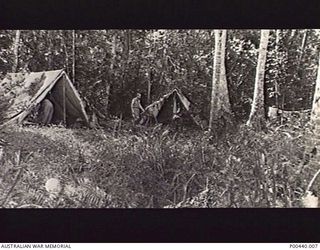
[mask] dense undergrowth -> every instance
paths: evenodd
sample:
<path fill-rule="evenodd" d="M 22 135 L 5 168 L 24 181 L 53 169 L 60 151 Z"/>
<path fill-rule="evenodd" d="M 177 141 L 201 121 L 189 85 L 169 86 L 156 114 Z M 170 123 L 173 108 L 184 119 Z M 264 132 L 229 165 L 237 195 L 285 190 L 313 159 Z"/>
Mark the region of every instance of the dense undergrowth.
<path fill-rule="evenodd" d="M 62 127 L 7 127 L 0 132 L 0 136 L 4 141 L 0 154 L 0 206 L 7 208 L 36 207 L 47 208 L 51 207 L 130 208 L 148 207 L 152 208 L 175 207 L 299 207 L 301 198 L 310 180 L 317 169 L 308 163 L 310 156 L 305 148 L 305 132 L 299 129 L 275 127 L 265 132 L 257 133 L 246 127 L 240 127 L 231 133 L 212 136 L 201 131 L 184 131 L 178 133 L 168 127 L 136 128 L 133 132 L 128 124 L 123 124 L 121 130 L 107 129 L 102 130 L 76 129 L 66 129 Z M 61 187 L 57 193 L 49 193 L 45 183 L 51 178 L 59 179 Z"/>

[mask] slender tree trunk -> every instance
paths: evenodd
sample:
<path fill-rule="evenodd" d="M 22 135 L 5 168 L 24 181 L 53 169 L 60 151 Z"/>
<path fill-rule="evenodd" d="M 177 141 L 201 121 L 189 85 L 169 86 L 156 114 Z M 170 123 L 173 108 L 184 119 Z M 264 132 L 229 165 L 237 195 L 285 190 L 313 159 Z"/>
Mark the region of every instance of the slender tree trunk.
<path fill-rule="evenodd" d="M 147 73 L 148 74 L 147 85 L 148 83 L 147 90 L 147 104 L 151 104 L 152 101 L 151 97 L 152 87 L 152 69 L 150 66 Z M 155 37 L 153 34 L 153 40 L 151 45 L 150 46 L 149 51 L 149 55 L 152 55 L 149 57 L 148 61 L 151 66 L 153 64 L 152 59 L 149 59 L 156 57 L 154 56 L 156 43 Z M 152 32 L 154 35 L 155 30 L 151 30 L 151 34 Z M 161 82 L 160 83 L 161 85 Z"/>
<path fill-rule="evenodd" d="M 298 62 L 298 66 L 300 67 L 302 58 L 304 53 L 304 49 L 306 44 L 308 32 L 308 30 L 305 30 L 303 36 L 300 49 L 300 54 Z"/>
<path fill-rule="evenodd" d="M 151 76 L 152 72 L 150 68 L 148 71 L 148 77 L 147 81 L 148 85 L 147 96 L 147 103 L 150 104 L 151 102 L 151 97 L 152 85 L 152 81 Z"/>
<path fill-rule="evenodd" d="M 112 80 L 113 82 L 114 70 L 115 63 L 116 57 L 116 33 L 114 33 L 112 37 L 112 45 L 111 52 L 112 56 L 110 66 L 110 71 L 109 75 L 108 80 L 106 83 L 106 111 L 108 112 L 109 103 L 110 99 L 111 85 Z"/>
<path fill-rule="evenodd" d="M 19 63 L 19 52 L 20 38 L 21 32 L 20 30 L 16 30 L 14 45 L 13 52 L 14 50 L 14 63 L 12 68 L 12 72 L 16 73 L 18 69 Z"/>
<path fill-rule="evenodd" d="M 222 112 L 222 117 L 226 114 L 231 114 L 231 107 L 229 97 L 228 87 L 226 73 L 226 69 L 225 65 L 226 63 L 225 58 L 226 52 L 227 32 L 227 30 L 222 30 L 221 41 L 221 64 L 220 81 L 219 86 L 220 88 L 219 92 L 221 95 L 221 99 L 220 108 Z"/>
<path fill-rule="evenodd" d="M 277 110 L 279 107 L 279 98 L 280 92 L 278 80 L 279 72 L 279 53 L 279 47 L 281 32 L 282 31 L 278 29 L 277 31 L 276 29 L 276 37 L 275 50 L 277 63 L 276 67 L 277 67 L 275 75 L 275 82 L 274 80 L 275 88 L 275 103 Z"/>
<path fill-rule="evenodd" d="M 76 41 L 76 32 L 74 29 L 72 32 L 72 80 L 74 84 L 76 82 L 75 75 L 76 74 L 75 71 L 75 66 L 76 62 L 75 57 L 76 43 L 75 45 Z M 77 84 L 77 89 L 79 89 L 79 84 L 77 81 L 76 86 Z"/>
<path fill-rule="evenodd" d="M 162 72 L 165 73 L 168 71 L 168 67 L 167 50 L 168 46 L 167 41 L 167 36 L 166 32 L 164 32 L 162 37 L 163 41 L 163 46 L 162 63 Z"/>
<path fill-rule="evenodd" d="M 51 70 L 52 68 L 52 58 L 54 46 L 53 47 L 52 41 L 53 37 L 54 37 L 52 33 L 54 31 L 49 31 L 51 30 L 47 31 L 48 41 L 48 70 Z"/>
<path fill-rule="evenodd" d="M 130 48 L 131 34 L 130 30 L 124 30 L 124 34 L 123 32 L 124 38 L 124 49 L 123 47 L 124 57 L 125 63 L 122 65 L 124 65 L 122 70 L 122 74 L 121 89 L 123 89 L 125 81 L 126 81 L 125 73 L 126 69 L 128 66 L 129 59 L 130 53 Z"/>
<path fill-rule="evenodd" d="M 265 128 L 266 122 L 265 118 L 264 99 L 264 86 L 265 68 L 267 53 L 267 49 L 269 37 L 270 30 L 261 30 L 261 38 L 260 42 L 258 62 L 256 72 L 255 84 L 253 101 L 251 111 L 247 125 L 252 127 L 258 131 Z"/>
<path fill-rule="evenodd" d="M 276 45 L 275 43 L 276 52 L 279 52 L 279 45 L 280 41 L 281 31 L 282 30 L 278 29 L 276 31 Z"/>
<path fill-rule="evenodd" d="M 117 33 L 113 34 L 112 41 L 112 52 L 111 50 L 112 54 L 112 56 L 111 67 L 110 65 L 112 71 L 114 68 L 115 61 L 116 55 L 116 34 Z"/>
<path fill-rule="evenodd" d="M 214 56 L 213 65 L 212 89 L 211 98 L 210 116 L 209 127 L 209 131 L 211 131 L 218 128 L 218 123 L 221 118 L 228 122 L 230 122 L 231 109 L 230 104 L 227 84 L 225 62 L 225 58 L 226 44 L 227 34 L 226 30 L 214 30 L 215 40 Z"/>
<path fill-rule="evenodd" d="M 320 53 L 319 55 L 319 59 L 317 75 L 315 90 L 314 96 L 313 98 L 313 102 L 311 116 L 311 121 L 315 126 L 315 127 L 318 131 L 320 128 Z"/>
<path fill-rule="evenodd" d="M 220 30 L 214 30 L 215 42 L 214 52 L 213 69 L 212 85 L 211 100 L 210 114 L 209 127 L 209 131 L 212 131 L 215 127 L 215 123 L 217 122 L 218 116 L 217 112 L 215 112 L 218 108 L 218 83 L 220 78 L 221 62 L 221 49 L 220 51 L 221 45 Z"/>
<path fill-rule="evenodd" d="M 65 57 L 65 65 L 66 73 L 69 74 L 69 58 L 67 46 L 66 40 L 62 30 L 61 29 L 60 34 L 61 38 L 63 47 L 64 47 Z"/>
<path fill-rule="evenodd" d="M 126 30 L 125 33 L 125 50 L 127 58 L 128 60 L 130 51 L 131 43 L 131 32 L 130 30 Z"/>

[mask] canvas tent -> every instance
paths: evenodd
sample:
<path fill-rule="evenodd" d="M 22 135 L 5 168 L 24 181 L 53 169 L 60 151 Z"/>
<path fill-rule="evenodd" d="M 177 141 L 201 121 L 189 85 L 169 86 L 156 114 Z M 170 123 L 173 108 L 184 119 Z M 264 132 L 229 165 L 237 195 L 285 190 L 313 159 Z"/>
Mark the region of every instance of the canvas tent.
<path fill-rule="evenodd" d="M 52 122 L 56 124 L 62 123 L 68 126 L 76 122 L 79 118 L 86 124 L 88 124 L 88 117 L 85 110 L 84 105 L 77 91 L 64 70 L 56 70 L 54 71 L 35 72 L 27 73 L 11 73 L 7 74 L 0 84 L 0 92 L 8 102 L 4 111 L 4 115 L 5 123 L 14 123 L 21 124 L 35 107 L 50 94 L 50 99 L 54 105 L 54 110 Z"/>
<path fill-rule="evenodd" d="M 179 119 L 186 115 L 188 115 L 194 123 L 199 124 L 191 113 L 191 101 L 185 96 L 183 94 L 179 89 L 175 89 L 167 94 L 163 96 L 158 100 L 147 106 L 142 114 L 143 118 L 143 122 L 150 122 L 150 120 L 154 120 L 157 123 L 169 123 L 177 119 Z"/>

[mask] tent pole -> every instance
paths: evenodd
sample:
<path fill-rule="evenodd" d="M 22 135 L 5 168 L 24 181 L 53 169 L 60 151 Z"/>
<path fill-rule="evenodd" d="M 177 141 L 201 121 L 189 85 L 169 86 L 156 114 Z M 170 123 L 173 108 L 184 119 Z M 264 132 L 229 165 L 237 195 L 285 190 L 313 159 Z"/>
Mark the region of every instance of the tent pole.
<path fill-rule="evenodd" d="M 176 93 L 174 93 L 173 98 L 174 103 L 173 104 L 173 115 L 175 116 L 177 113 L 177 104 Z"/>
<path fill-rule="evenodd" d="M 66 126 L 66 103 L 65 96 L 66 88 L 65 81 L 63 81 L 63 125 Z M 64 76 L 64 80 L 66 80 L 65 78 Z"/>

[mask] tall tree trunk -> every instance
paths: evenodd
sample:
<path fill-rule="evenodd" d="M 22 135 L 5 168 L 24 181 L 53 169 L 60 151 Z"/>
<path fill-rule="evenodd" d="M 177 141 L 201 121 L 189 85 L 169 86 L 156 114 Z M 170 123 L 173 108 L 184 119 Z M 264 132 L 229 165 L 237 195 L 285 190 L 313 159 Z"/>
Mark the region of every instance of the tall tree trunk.
<path fill-rule="evenodd" d="M 313 102 L 311 116 L 311 121 L 315 126 L 315 127 L 318 131 L 320 128 L 320 53 L 319 55 L 319 59 L 317 75 L 315 90 L 314 96 L 313 98 Z"/>
<path fill-rule="evenodd" d="M 220 47 L 221 49 L 221 43 L 220 30 L 216 30 L 214 31 L 215 41 L 214 53 L 213 68 L 212 84 L 211 101 L 210 114 L 209 127 L 209 131 L 211 131 L 215 128 L 215 124 L 218 118 L 216 110 L 218 109 L 218 84 L 220 76 L 221 64 L 221 52 Z"/>
<path fill-rule="evenodd" d="M 212 86 L 211 99 L 210 116 L 209 127 L 209 131 L 211 131 L 218 128 L 218 122 L 221 118 L 225 121 L 230 122 L 231 111 L 228 90 L 227 84 L 225 64 L 225 58 L 226 44 L 227 34 L 226 30 L 214 30 L 215 40 L 214 56 L 213 65 L 213 69 Z"/>
<path fill-rule="evenodd" d="M 124 59 L 125 63 L 122 65 L 124 65 L 122 70 L 122 74 L 121 89 L 123 89 L 126 79 L 125 75 L 129 60 L 130 52 L 130 50 L 131 34 L 130 30 L 124 30 L 124 34 L 123 32 L 124 38 L 124 45 L 123 49 L 124 55 Z"/>
<path fill-rule="evenodd" d="M 148 77 L 147 81 L 148 85 L 147 94 L 147 104 L 150 104 L 151 102 L 151 97 L 152 85 L 152 81 L 151 77 L 152 73 L 151 67 L 148 71 Z"/>
<path fill-rule="evenodd" d="M 18 69 L 19 63 L 19 52 L 20 38 L 21 32 L 20 30 L 16 30 L 15 38 L 14 42 L 14 46 L 13 50 L 14 54 L 14 61 L 12 69 L 12 72 L 16 73 Z"/>
<path fill-rule="evenodd" d="M 76 32 L 74 29 L 72 32 L 72 80 L 74 84 L 76 82 L 75 75 L 76 74 L 75 71 L 75 66 L 76 62 L 75 57 L 76 43 L 75 45 L 76 41 Z M 77 88 L 79 91 L 79 84 L 77 81 L 76 86 L 77 84 Z"/>
<path fill-rule="evenodd" d="M 221 69 L 220 74 L 219 93 L 221 94 L 220 105 L 221 116 L 230 115 L 231 113 L 231 107 L 229 97 L 228 87 L 226 73 L 226 69 L 225 65 L 226 63 L 225 58 L 226 52 L 227 32 L 227 30 L 222 30 L 221 41 Z"/>
<path fill-rule="evenodd" d="M 275 75 L 275 82 L 274 80 L 275 88 L 275 103 L 277 110 L 279 107 L 279 98 L 280 92 L 278 79 L 279 73 L 279 54 L 280 53 L 279 48 L 281 32 L 281 30 L 277 29 L 276 32 L 276 37 L 275 50 L 277 63 L 276 66 L 277 67 Z"/>
<path fill-rule="evenodd" d="M 61 39 L 65 54 L 65 64 L 64 62 L 66 73 L 69 74 L 69 56 L 68 52 L 66 39 L 64 35 L 62 29 L 60 32 Z"/>
<path fill-rule="evenodd" d="M 304 53 L 304 49 L 306 44 L 308 32 L 308 30 L 305 30 L 303 34 L 303 36 L 300 49 L 300 53 L 298 63 L 298 67 L 300 67 L 302 58 Z"/>
<path fill-rule="evenodd" d="M 126 30 L 125 33 L 125 51 L 127 59 L 129 58 L 131 43 L 131 32 L 130 30 Z"/>
<path fill-rule="evenodd" d="M 147 104 L 151 104 L 152 100 L 151 98 L 152 86 L 153 74 L 152 67 L 149 67 L 148 71 L 147 72 L 147 85 L 148 83 L 147 90 Z M 154 62 L 155 54 L 154 56 L 156 49 L 156 41 L 154 33 L 156 31 L 154 30 L 149 31 L 153 34 L 153 40 L 151 46 L 150 44 L 149 52 L 150 58 L 149 56 L 148 61 L 149 65 L 152 65 Z M 158 83 L 161 84 L 161 83 L 162 82 Z"/>
<path fill-rule="evenodd" d="M 265 118 L 264 99 L 264 86 L 265 68 L 267 53 L 267 49 L 269 37 L 270 30 L 261 30 L 261 38 L 260 42 L 258 62 L 256 72 L 255 84 L 253 101 L 251 111 L 247 125 L 252 127 L 258 131 L 265 128 L 266 122 Z"/>
<path fill-rule="evenodd" d="M 114 33 L 112 37 L 112 43 L 111 54 L 112 56 L 110 66 L 110 71 L 108 75 L 109 75 L 108 80 L 106 83 L 106 110 L 108 113 L 109 101 L 110 101 L 111 85 L 113 80 L 114 74 L 114 69 L 116 57 L 116 33 Z"/>
<path fill-rule="evenodd" d="M 49 30 L 47 31 L 48 43 L 48 70 L 52 70 L 52 63 L 53 51 L 54 47 L 52 41 L 52 40 L 54 37 L 53 31 Z"/>

